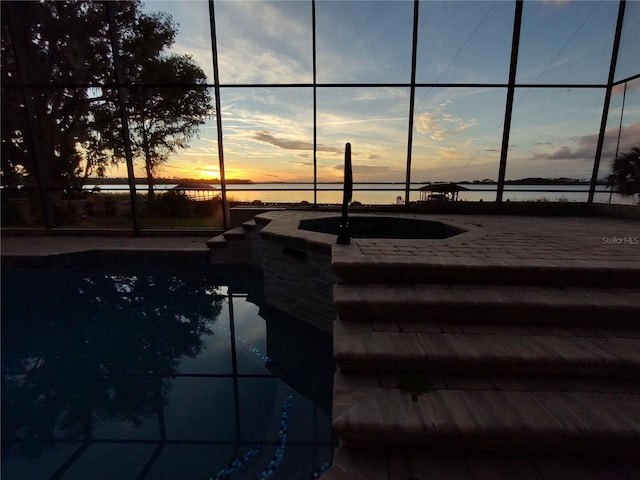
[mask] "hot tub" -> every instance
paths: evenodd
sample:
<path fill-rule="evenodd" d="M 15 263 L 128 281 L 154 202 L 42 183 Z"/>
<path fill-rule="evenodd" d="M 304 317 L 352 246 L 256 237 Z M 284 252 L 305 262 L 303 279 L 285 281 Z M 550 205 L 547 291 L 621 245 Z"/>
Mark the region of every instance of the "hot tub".
<path fill-rule="evenodd" d="M 438 221 L 390 216 L 353 216 L 348 218 L 351 238 L 375 238 L 398 239 L 445 239 L 465 232 L 466 230 Z M 298 228 L 302 230 L 337 235 L 341 220 L 339 216 L 331 217 L 317 218 L 301 220 Z"/>

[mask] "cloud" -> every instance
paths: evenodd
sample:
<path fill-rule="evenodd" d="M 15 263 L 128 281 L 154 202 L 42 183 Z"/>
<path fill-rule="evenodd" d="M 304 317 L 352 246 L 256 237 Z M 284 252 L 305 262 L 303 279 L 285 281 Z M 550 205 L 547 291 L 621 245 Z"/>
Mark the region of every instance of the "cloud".
<path fill-rule="evenodd" d="M 354 179 L 354 181 L 359 182 L 385 181 L 394 180 L 401 180 L 404 176 L 406 172 L 402 169 L 394 168 L 393 166 L 389 165 L 357 164 L 354 164 L 352 168 Z M 344 170 L 344 164 L 338 164 L 331 167 L 331 171 L 336 172 L 338 179 L 342 179 L 342 174 Z"/>
<path fill-rule="evenodd" d="M 574 146 L 562 145 L 549 152 L 539 153 L 533 152 L 532 159 L 537 160 L 577 160 L 593 162 L 598 140 L 598 134 L 593 134 L 571 138 L 567 140 L 573 142 Z M 640 122 L 631 125 L 623 126 L 620 138 L 619 150 L 623 152 L 638 144 L 638 140 L 640 137 Z M 614 158 L 618 140 L 618 128 L 612 128 L 605 131 L 605 135 L 601 159 Z"/>
<path fill-rule="evenodd" d="M 253 135 L 253 139 L 266 143 L 285 150 L 313 150 L 313 143 L 297 140 L 290 140 L 277 137 L 266 131 L 262 131 Z M 342 153 L 340 149 L 334 147 L 317 144 L 317 151 L 333 153 Z"/>
<path fill-rule="evenodd" d="M 466 160 L 468 157 L 466 151 L 460 151 L 454 148 L 440 148 L 439 153 L 440 159 L 448 161 L 458 160 Z"/>
<path fill-rule="evenodd" d="M 467 120 L 451 114 L 446 111 L 449 107 L 454 105 L 456 101 L 450 98 L 443 98 L 433 99 L 437 106 L 421 113 L 417 116 L 415 124 L 416 131 L 420 134 L 427 135 L 433 140 L 437 141 L 441 141 L 461 134 L 479 123 L 474 117 Z"/>
<path fill-rule="evenodd" d="M 278 138 L 271 134 L 265 131 L 261 131 L 261 132 L 254 134 L 253 137 L 256 140 L 276 146 L 276 147 L 288 150 L 313 150 L 313 143 L 296 140 L 289 140 Z"/>
<path fill-rule="evenodd" d="M 358 88 L 355 93 L 352 99 L 358 101 L 368 101 L 391 100 L 402 100 L 408 98 L 409 94 L 408 89 L 396 88 L 391 88 L 387 87 L 383 88 L 368 87 L 366 88 Z"/>
<path fill-rule="evenodd" d="M 561 160 L 566 160 L 581 159 L 586 160 L 585 156 L 588 153 L 581 149 L 577 149 L 572 151 L 569 146 L 563 146 L 553 152 L 540 154 L 536 153 L 532 154 L 534 159 Z M 593 153 L 593 150 L 590 151 Z"/>
<path fill-rule="evenodd" d="M 405 117 L 368 117 L 356 118 L 331 114 L 323 112 L 318 113 L 318 123 L 325 127 L 330 127 L 350 125 L 362 125 L 367 127 L 365 128 L 371 128 L 368 124 L 374 124 L 383 125 L 387 122 L 403 122 L 408 119 Z"/>
<path fill-rule="evenodd" d="M 389 172 L 393 170 L 390 166 L 370 165 L 355 165 L 354 168 L 354 174 L 377 174 Z"/>
<path fill-rule="evenodd" d="M 269 83 L 286 83 L 309 82 L 312 77 L 311 52 L 311 39 L 305 27 L 304 17 L 310 13 L 310 7 L 300 2 L 288 2 L 280 4 L 275 2 L 223 2 L 215 9 L 218 22 L 219 62 L 223 82 L 238 83 L 264 82 Z"/>
<path fill-rule="evenodd" d="M 471 119 L 466 121 L 462 119 L 443 112 L 424 112 L 418 116 L 416 124 L 416 129 L 419 133 L 429 135 L 432 140 L 440 141 L 461 134 L 478 123 L 476 119 Z"/>
<path fill-rule="evenodd" d="M 289 161 L 287 162 L 283 162 L 286 163 L 286 164 L 296 168 L 304 168 L 313 167 L 313 162 L 295 162 Z"/>

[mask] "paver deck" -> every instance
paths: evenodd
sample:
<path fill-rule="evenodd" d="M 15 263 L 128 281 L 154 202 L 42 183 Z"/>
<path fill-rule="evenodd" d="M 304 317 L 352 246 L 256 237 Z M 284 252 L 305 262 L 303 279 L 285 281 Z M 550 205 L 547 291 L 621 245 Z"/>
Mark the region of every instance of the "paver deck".
<path fill-rule="evenodd" d="M 574 447 L 584 440 L 588 451 L 598 444 L 599 435 L 606 430 L 605 449 L 618 452 L 638 444 L 640 387 L 634 375 L 638 370 L 638 330 L 631 315 L 625 324 L 591 326 L 579 324 L 558 325 L 552 320 L 538 324 L 510 322 L 507 314 L 501 322 L 485 325 L 469 322 L 382 315 L 370 297 L 362 297 L 361 307 L 372 316 L 356 318 L 347 328 L 354 329 L 353 350 L 345 342 L 344 354 L 351 357 L 359 349 L 374 363 L 360 362 L 356 373 L 342 372 L 336 376 L 334 412 L 338 431 L 345 435 L 346 444 L 384 440 L 363 450 L 339 447 L 328 479 L 442 479 L 473 478 L 506 479 L 639 478 L 640 465 L 636 457 L 613 459 L 567 453 L 560 455 L 532 448 L 548 440 L 550 448 L 576 433 Z M 455 289 L 472 304 L 497 307 L 514 299 L 527 298 L 531 309 L 556 302 L 570 309 L 607 305 L 619 311 L 637 308 L 640 265 L 640 221 L 597 217 L 537 217 L 470 215 L 428 215 L 424 218 L 456 224 L 467 232 L 444 240 L 352 239 L 351 245 L 335 245 L 335 237 L 296 229 L 300 219 L 337 214 L 306 211 L 282 211 L 263 214 L 263 235 L 301 239 L 308 244 L 331 248 L 332 262 L 340 284 L 367 283 L 380 305 L 409 298 L 392 293 L 399 284 L 423 283 L 450 273 L 455 282 L 441 282 L 441 291 L 412 295 L 424 309 L 438 303 L 449 308 L 458 301 L 453 299 L 445 306 L 448 292 Z M 161 252 L 199 252 L 206 249 L 203 237 L 2 237 L 1 255 L 18 256 L 49 255 L 91 250 L 143 250 Z M 476 370 L 440 371 L 429 375 L 430 390 L 415 401 L 398 389 L 403 371 L 374 367 L 376 355 L 412 353 L 406 346 L 414 345 L 420 356 L 467 362 L 467 368 L 484 359 Z M 507 358 L 536 366 L 535 356 L 567 366 L 565 372 L 551 369 L 543 375 L 533 375 L 524 368 L 496 369 Z M 477 445 L 502 438 L 502 449 L 511 438 L 527 452 L 486 452 Z M 460 447 L 455 432 L 466 432 L 467 448 L 448 453 L 437 440 L 447 440 L 452 448 Z M 604 369 L 587 380 L 579 366 L 599 365 Z M 631 368 L 631 378 L 609 376 L 612 370 Z M 357 299 L 362 292 L 343 290 L 337 298 L 348 294 Z M 355 435 L 349 427 L 360 422 L 364 427 Z M 564 413 L 566 420 L 559 423 L 555 409 Z M 409 370 L 416 355 L 407 355 Z M 494 286 L 483 287 L 482 277 Z M 584 284 L 601 290 L 583 290 Z M 530 415 L 520 414 L 525 404 Z M 525 271 L 517 281 L 513 274 Z M 388 342 L 390 349 L 377 349 Z M 568 280 L 572 288 L 562 288 Z"/>
<path fill-rule="evenodd" d="M 136 236 L 130 235 L 88 236 L 58 235 L 31 235 L 27 236 L 19 235 L 2 235 L 0 242 L 0 252 L 3 257 L 12 256 L 44 256 L 86 252 L 91 251 L 110 251 L 188 253 L 192 252 L 206 254 L 208 250 L 205 244 L 206 237 L 200 236 Z"/>
<path fill-rule="evenodd" d="M 609 266 L 640 265 L 640 222 L 635 220 L 597 217 L 543 217 L 464 215 L 436 215 L 402 214 L 412 218 L 426 218 L 456 224 L 468 230 L 465 234 L 441 240 L 353 239 L 351 245 L 334 248 L 334 265 L 346 260 L 383 264 L 388 262 L 413 263 L 426 259 L 435 264 L 467 264 L 504 265 L 514 260 L 521 265 L 530 260 L 532 265 L 548 266 L 559 265 L 598 265 Z M 1 255 L 44 255 L 85 251 L 90 249 L 157 250 L 189 251 L 206 249 L 203 237 L 198 235 L 184 236 L 134 236 L 129 234 L 104 236 L 57 235 L 2 236 L 0 244 Z M 301 231 L 296 228 L 301 219 L 337 215 L 333 213 L 305 211 L 280 211 L 263 214 L 266 218 L 277 219 L 279 224 L 269 231 L 276 234 L 295 235 L 323 243 L 334 244 L 336 240 L 332 236 L 314 232 Z"/>
<path fill-rule="evenodd" d="M 378 262 L 405 261 L 424 259 L 436 256 L 442 262 L 453 258 L 485 260 L 502 263 L 506 260 L 539 260 L 552 261 L 585 260 L 603 262 L 629 261 L 640 262 L 640 222 L 636 220 L 598 217 L 540 217 L 516 216 L 396 214 L 404 217 L 433 220 L 452 224 L 465 229 L 466 233 L 445 239 L 352 239 L 351 246 L 341 246 L 333 251 L 337 261 L 355 255 L 356 251 L 363 256 L 377 257 Z M 297 211 L 280 212 L 271 212 L 261 215 L 267 218 L 277 219 L 278 225 L 271 230 L 283 234 L 287 233 L 322 242 L 335 243 L 331 235 L 297 230 L 299 220 L 327 216 L 336 216 L 336 213 Z"/>

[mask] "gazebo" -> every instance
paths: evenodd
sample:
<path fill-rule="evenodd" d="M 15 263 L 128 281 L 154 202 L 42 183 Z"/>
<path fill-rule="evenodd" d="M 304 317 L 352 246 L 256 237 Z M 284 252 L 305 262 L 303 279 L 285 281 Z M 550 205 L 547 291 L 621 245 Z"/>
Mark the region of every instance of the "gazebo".
<path fill-rule="evenodd" d="M 439 184 L 431 184 L 420 188 L 420 197 L 419 201 L 457 201 L 459 192 L 462 191 L 468 191 L 469 189 L 453 183 L 441 183 Z"/>
<path fill-rule="evenodd" d="M 215 197 L 217 189 L 210 185 L 202 183 L 185 181 L 187 182 L 182 182 L 171 189 L 180 192 L 192 200 L 200 201 L 213 199 Z"/>

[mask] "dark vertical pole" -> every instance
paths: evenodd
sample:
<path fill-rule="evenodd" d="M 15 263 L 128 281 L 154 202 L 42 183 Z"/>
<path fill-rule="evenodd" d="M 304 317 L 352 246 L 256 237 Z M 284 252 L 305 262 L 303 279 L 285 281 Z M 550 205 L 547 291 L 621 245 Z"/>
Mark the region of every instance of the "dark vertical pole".
<path fill-rule="evenodd" d="M 226 180 L 224 164 L 224 156 L 223 139 L 220 96 L 220 86 L 218 65 L 217 44 L 216 27 L 214 5 L 214 0 L 209 0 L 209 10 L 211 38 L 212 53 L 214 76 L 215 104 L 215 109 L 217 133 L 219 164 L 222 203 L 223 221 L 223 229 L 227 231 L 228 225 L 226 207 L 227 200 L 226 191 Z"/>
<path fill-rule="evenodd" d="M 14 2 L 2 2 L 2 12 L 9 29 L 20 90 L 24 104 L 28 130 L 27 134 L 30 144 L 30 148 L 34 162 L 33 168 L 42 204 L 46 228 L 51 230 L 55 225 L 55 220 L 47 186 L 48 180 L 45 176 L 45 155 L 40 142 L 36 140 L 41 137 L 40 130 L 40 124 L 33 99 L 34 89 L 27 89 L 24 85 L 30 83 L 28 77 L 28 67 L 23 62 L 28 62 L 28 54 L 24 38 L 21 31 L 17 31 L 19 27 L 14 10 L 16 6 Z"/>
<path fill-rule="evenodd" d="M 405 200 L 405 208 L 409 208 L 411 179 L 412 149 L 413 128 L 415 101 L 415 93 L 417 53 L 418 29 L 419 0 L 414 0 L 413 34 L 412 53 L 411 79 L 408 130 L 407 156 L 406 169 Z"/>
<path fill-rule="evenodd" d="M 598 140 L 595 155 L 592 175 L 591 178 L 588 199 L 589 204 L 593 203 L 603 145 L 613 85 L 621 36 L 624 17 L 626 2 L 625 0 L 621 0 L 619 6 L 616 29 L 613 43 L 611 60 L 602 114 Z"/>
<path fill-rule="evenodd" d="M 313 176 L 314 180 L 313 185 L 314 192 L 313 199 L 314 197 L 313 204 L 314 208 L 317 208 L 317 88 L 316 84 L 317 80 L 316 73 L 317 73 L 316 66 L 316 4 L 315 0 L 312 0 L 312 51 L 313 73 Z"/>
<path fill-rule="evenodd" d="M 338 229 L 337 242 L 339 244 L 347 245 L 350 244 L 350 233 L 348 219 L 348 211 L 349 203 L 352 199 L 353 183 L 351 153 L 351 144 L 346 142 L 345 151 L 344 174 L 343 197 L 341 222 Z"/>
<path fill-rule="evenodd" d="M 128 120 L 127 103 L 127 92 L 123 86 L 126 81 L 120 58 L 120 54 L 118 38 L 118 32 L 115 17 L 115 13 L 113 9 L 116 4 L 109 1 L 104 2 L 109 24 L 109 32 L 113 58 L 117 88 L 118 98 L 120 105 L 120 117 L 121 121 L 125 153 L 125 157 L 127 168 L 129 189 L 134 231 L 139 234 L 140 228 L 140 224 L 137 206 L 137 200 L 133 158 Z"/>
<path fill-rule="evenodd" d="M 619 124 L 618 135 L 616 145 L 616 149 L 614 159 L 614 163 L 617 158 L 619 153 L 620 142 L 623 120 L 625 103 L 626 99 L 626 95 L 627 87 L 628 82 L 625 82 L 624 85 L 623 95 L 621 109 L 620 120 Z M 611 203 L 612 199 L 613 189 L 614 185 L 612 181 L 610 185 L 609 199 L 608 203 Z"/>
<path fill-rule="evenodd" d="M 520 34 L 523 5 L 523 0 L 517 0 L 515 8 L 510 66 L 505 112 L 503 135 L 496 198 L 496 202 L 501 203 L 503 199 L 504 185 L 508 152 L 509 146 L 509 142 L 516 77 Z"/>

